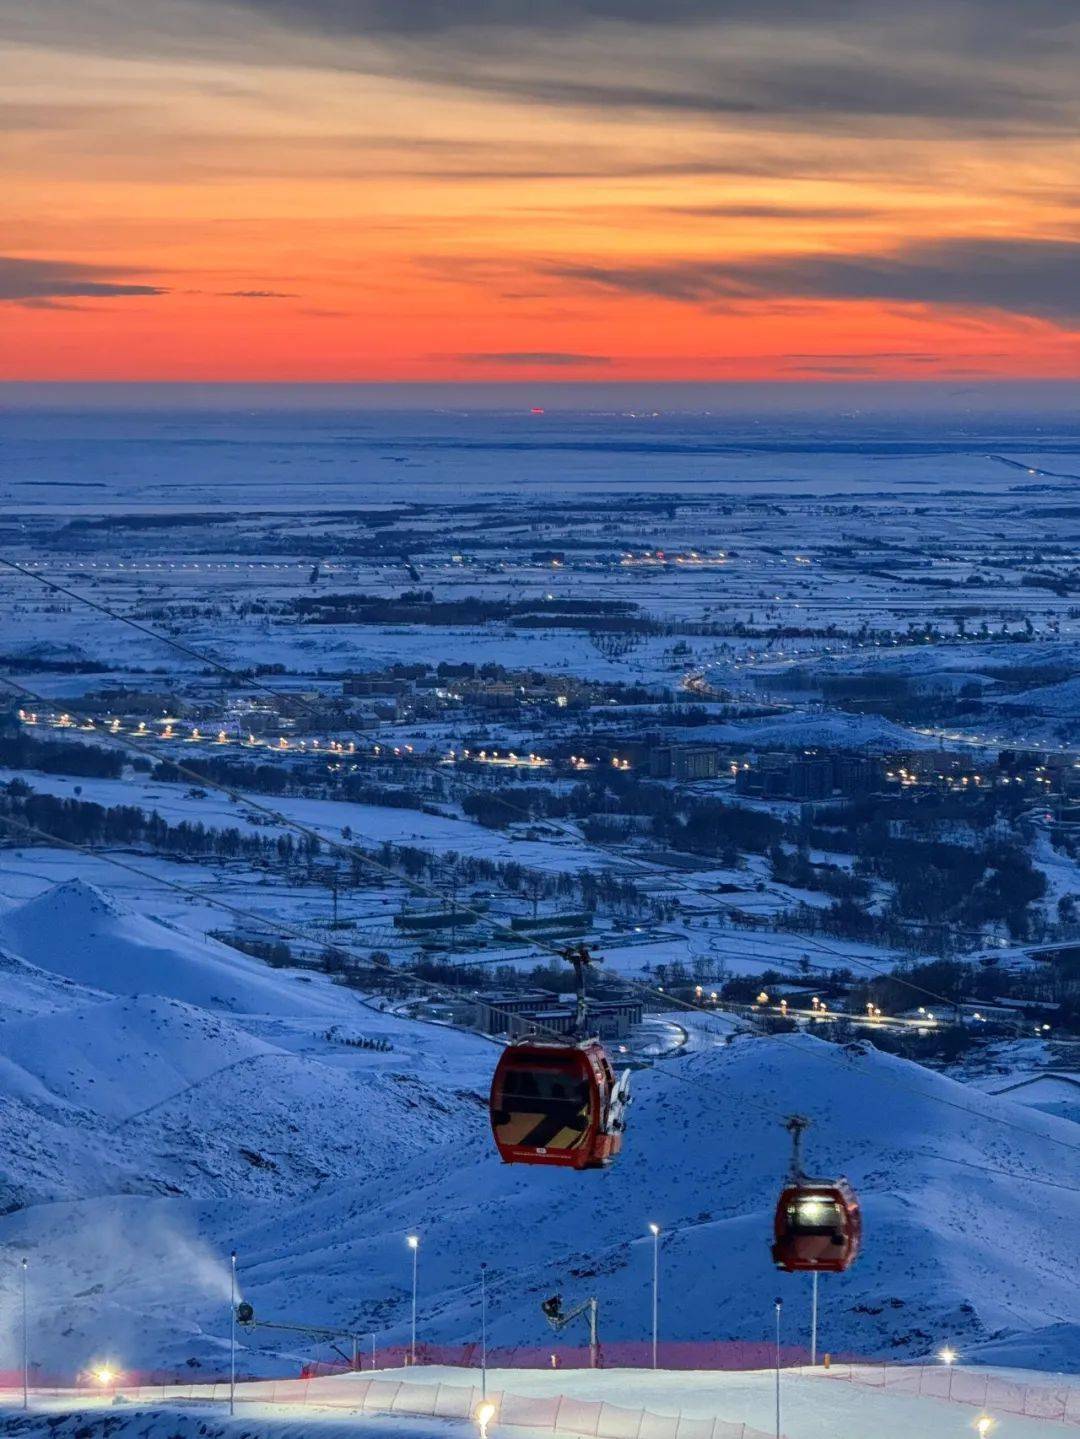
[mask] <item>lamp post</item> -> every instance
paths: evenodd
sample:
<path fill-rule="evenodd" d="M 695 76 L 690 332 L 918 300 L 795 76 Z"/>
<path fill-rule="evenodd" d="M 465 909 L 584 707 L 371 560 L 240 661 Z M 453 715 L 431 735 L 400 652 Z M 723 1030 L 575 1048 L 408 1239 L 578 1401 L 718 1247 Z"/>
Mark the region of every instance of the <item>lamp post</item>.
<path fill-rule="evenodd" d="M 819 1272 L 815 1269 L 812 1274 L 812 1308 L 811 1331 L 811 1367 L 816 1366 L 817 1358 L 818 1312 L 818 1302 Z"/>
<path fill-rule="evenodd" d="M 230 1256 L 230 1375 L 229 1408 L 230 1417 L 235 1414 L 236 1347 L 236 1309 L 237 1305 L 236 1290 L 236 1275 L 237 1255 L 235 1249 Z"/>
<path fill-rule="evenodd" d="M 653 1239 L 652 1315 L 652 1367 L 655 1371 L 658 1367 L 658 1325 L 659 1303 L 659 1247 L 660 1227 L 655 1223 L 650 1223 L 648 1227 Z"/>
<path fill-rule="evenodd" d="M 482 1262 L 480 1266 L 481 1282 L 481 1359 L 482 1399 L 486 1399 L 487 1343 L 487 1328 L 486 1263 Z"/>
<path fill-rule="evenodd" d="M 781 1362 L 781 1323 L 782 1299 L 778 1298 L 775 1301 L 775 1433 L 776 1439 L 781 1439 L 781 1401 L 780 1384 Z"/>
<path fill-rule="evenodd" d="M 408 1235 L 407 1240 L 408 1246 L 412 1252 L 412 1290 L 411 1323 L 410 1365 L 414 1366 L 416 1362 L 417 1302 L 417 1280 L 419 1239 L 418 1235 Z"/>
<path fill-rule="evenodd" d="M 22 1373 L 23 1409 L 28 1411 L 28 1319 L 27 1296 L 27 1282 L 28 1260 L 24 1256 L 21 1261 L 22 1281 Z"/>

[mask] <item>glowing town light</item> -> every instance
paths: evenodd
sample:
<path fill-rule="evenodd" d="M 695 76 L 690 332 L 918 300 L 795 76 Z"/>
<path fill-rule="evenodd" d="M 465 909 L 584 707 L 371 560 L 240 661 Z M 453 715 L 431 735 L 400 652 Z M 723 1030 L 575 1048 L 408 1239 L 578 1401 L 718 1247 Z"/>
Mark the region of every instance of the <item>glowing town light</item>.
<path fill-rule="evenodd" d="M 486 1400 L 478 1405 L 474 1413 L 474 1417 L 479 1429 L 480 1439 L 487 1439 L 487 1427 L 496 1414 L 496 1408 L 493 1402 Z"/>
<path fill-rule="evenodd" d="M 950 1365 L 956 1362 L 957 1356 L 956 1352 L 951 1347 L 947 1346 L 940 1350 L 938 1356 L 941 1361 L 947 1365 Z"/>
<path fill-rule="evenodd" d="M 118 1373 L 110 1364 L 103 1364 L 93 1368 L 92 1376 L 97 1384 L 104 1388 L 111 1386 L 118 1379 Z"/>

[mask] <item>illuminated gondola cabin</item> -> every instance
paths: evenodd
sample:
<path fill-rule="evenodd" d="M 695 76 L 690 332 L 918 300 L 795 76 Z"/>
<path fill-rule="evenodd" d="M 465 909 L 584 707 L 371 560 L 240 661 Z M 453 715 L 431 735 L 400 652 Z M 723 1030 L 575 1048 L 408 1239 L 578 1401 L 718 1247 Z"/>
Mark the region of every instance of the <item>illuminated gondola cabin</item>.
<path fill-rule="evenodd" d="M 568 1167 L 581 1170 L 607 1167 L 621 1149 L 624 1111 L 627 1102 L 628 1072 L 618 1077 L 602 1044 L 594 1038 L 572 1043 L 534 1039 L 512 1042 L 503 1052 L 493 1078 L 490 1097 L 490 1115 L 493 1134 L 503 1162 Z"/>
<path fill-rule="evenodd" d="M 777 1268 L 789 1272 L 844 1272 L 853 1264 L 858 1254 L 861 1240 L 861 1220 L 858 1200 L 851 1186 L 843 1179 L 823 1181 L 800 1179 L 791 1182 L 782 1190 L 775 1214 L 772 1256 Z"/>

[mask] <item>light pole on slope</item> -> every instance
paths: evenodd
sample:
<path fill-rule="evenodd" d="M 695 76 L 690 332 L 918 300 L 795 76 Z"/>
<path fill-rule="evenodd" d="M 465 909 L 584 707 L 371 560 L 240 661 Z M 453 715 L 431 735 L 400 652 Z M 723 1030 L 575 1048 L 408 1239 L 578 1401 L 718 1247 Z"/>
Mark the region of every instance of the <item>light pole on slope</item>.
<path fill-rule="evenodd" d="M 411 1317 L 410 1365 L 414 1366 L 416 1361 L 417 1309 L 417 1285 L 419 1237 L 413 1233 L 407 1237 L 407 1244 L 412 1253 L 412 1292 Z"/>

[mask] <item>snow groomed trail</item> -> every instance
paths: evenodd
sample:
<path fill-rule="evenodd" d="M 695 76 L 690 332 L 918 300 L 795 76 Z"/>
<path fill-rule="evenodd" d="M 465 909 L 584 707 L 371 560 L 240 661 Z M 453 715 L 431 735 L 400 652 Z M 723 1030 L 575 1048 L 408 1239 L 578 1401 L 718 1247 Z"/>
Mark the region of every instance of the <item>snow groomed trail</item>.
<path fill-rule="evenodd" d="M 480 1371 L 438 1366 L 420 1367 L 308 1380 L 247 1382 L 236 1385 L 236 1418 L 228 1417 L 228 1384 L 135 1388 L 94 1399 L 70 1390 L 33 1396 L 29 1414 L 17 1409 L 17 1394 L 0 1413 L 0 1435 L 140 1435 L 140 1439 L 245 1434 L 285 1439 L 315 1431 L 329 1439 L 350 1433 L 420 1436 L 474 1434 L 482 1395 Z M 490 1370 L 485 1384 L 491 1434 L 580 1436 L 584 1439 L 770 1439 L 775 1433 L 775 1373 L 771 1370 L 724 1372 L 644 1370 L 554 1371 Z M 1022 1371 L 952 1370 L 961 1387 L 1003 1400 L 1024 1390 L 1058 1396 L 1062 1407 L 1055 1417 L 1024 1416 L 946 1398 L 947 1375 L 937 1394 L 917 1393 L 918 1368 L 913 1368 L 907 1392 L 873 1382 L 873 1372 L 786 1370 L 781 1373 L 781 1429 L 784 1439 L 874 1439 L 902 1435 L 947 1439 L 973 1430 L 979 1418 L 989 1418 L 1002 1439 L 1061 1439 L 1080 1427 L 1080 1385 Z"/>

